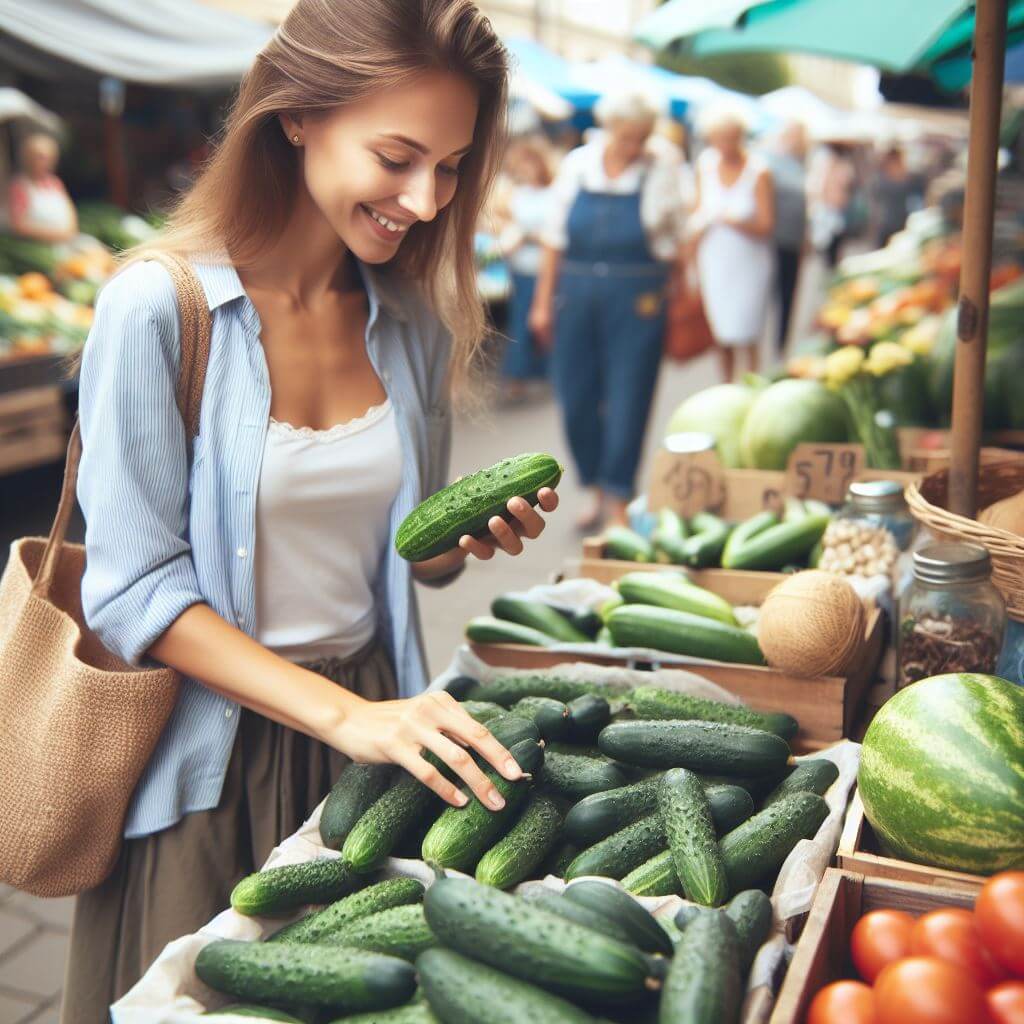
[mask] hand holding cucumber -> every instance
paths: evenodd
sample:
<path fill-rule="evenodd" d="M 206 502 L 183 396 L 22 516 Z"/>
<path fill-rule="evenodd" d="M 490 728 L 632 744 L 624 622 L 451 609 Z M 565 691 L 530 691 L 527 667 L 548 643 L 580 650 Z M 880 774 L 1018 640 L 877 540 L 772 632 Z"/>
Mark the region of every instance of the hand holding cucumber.
<path fill-rule="evenodd" d="M 473 719 L 446 691 L 432 691 L 408 699 L 385 701 L 362 700 L 353 704 L 339 724 L 323 738 L 355 761 L 363 763 L 393 763 L 400 766 L 450 804 L 462 807 L 469 798 L 435 766 L 440 762 L 465 782 L 483 805 L 495 810 L 504 806 L 504 800 L 470 754 L 474 750 L 508 780 L 520 779 L 522 771 L 507 749 L 484 726 Z"/>
<path fill-rule="evenodd" d="M 499 549 L 510 555 L 519 555 L 524 549 L 523 538 L 533 540 L 540 536 L 546 524 L 542 516 L 521 496 L 508 500 L 507 507 L 511 522 L 496 514 L 488 522 L 489 533 L 481 538 L 466 533 L 459 538 L 458 546 L 462 551 L 481 560 L 489 560 Z M 549 513 L 557 510 L 559 498 L 552 488 L 544 488 L 537 493 L 538 504 L 543 511 Z"/>

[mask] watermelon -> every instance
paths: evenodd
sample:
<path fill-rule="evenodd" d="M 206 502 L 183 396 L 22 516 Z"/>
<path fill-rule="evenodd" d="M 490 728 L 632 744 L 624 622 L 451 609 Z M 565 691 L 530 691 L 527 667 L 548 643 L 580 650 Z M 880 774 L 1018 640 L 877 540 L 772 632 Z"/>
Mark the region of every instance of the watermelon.
<path fill-rule="evenodd" d="M 865 815 L 884 849 L 897 857 L 932 866 L 981 874 L 1024 867 L 1024 688 L 995 676 L 976 674 L 945 674 L 924 679 L 898 692 L 879 711 L 864 736 L 858 782 Z"/>
<path fill-rule="evenodd" d="M 757 395 L 756 389 L 740 384 L 727 383 L 707 388 L 687 398 L 675 411 L 665 431 L 666 436 L 679 432 L 709 432 L 715 439 L 717 452 L 723 465 L 728 468 L 740 468 L 740 436 L 743 422 Z"/>

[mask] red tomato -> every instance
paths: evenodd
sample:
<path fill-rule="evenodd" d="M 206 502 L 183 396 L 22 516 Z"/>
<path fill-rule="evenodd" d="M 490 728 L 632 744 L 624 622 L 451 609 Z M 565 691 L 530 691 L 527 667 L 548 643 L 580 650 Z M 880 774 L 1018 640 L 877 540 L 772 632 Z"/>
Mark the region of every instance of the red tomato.
<path fill-rule="evenodd" d="M 1007 978 L 1007 972 L 992 958 L 983 945 L 972 912 L 962 908 L 943 908 L 923 915 L 916 923 L 911 938 L 911 954 L 917 956 L 931 956 L 961 966 L 971 974 L 982 988 L 987 988 Z"/>
<path fill-rule="evenodd" d="M 853 928 L 850 943 L 853 962 L 862 978 L 872 984 L 885 966 L 910 954 L 910 939 L 916 920 L 906 912 L 891 910 L 875 910 L 861 917 Z"/>
<path fill-rule="evenodd" d="M 819 991 L 812 1002 L 806 1020 L 806 1024 L 876 1024 L 877 1020 L 874 1003 L 874 996 L 870 987 L 861 982 L 846 980 L 832 983 Z"/>
<path fill-rule="evenodd" d="M 993 987 L 986 994 L 986 1002 L 989 1014 L 993 1024 L 1024 1024 L 1024 981 L 1007 981 Z"/>
<path fill-rule="evenodd" d="M 984 1024 L 986 1017 L 985 997 L 981 989 L 965 969 L 932 957 L 910 957 L 888 966 L 879 977 L 874 987 L 878 1024 Z"/>
<path fill-rule="evenodd" d="M 1024 871 L 1005 871 L 990 878 L 982 888 L 975 905 L 976 924 L 984 945 L 997 961 L 1014 975 L 1024 978 Z"/>

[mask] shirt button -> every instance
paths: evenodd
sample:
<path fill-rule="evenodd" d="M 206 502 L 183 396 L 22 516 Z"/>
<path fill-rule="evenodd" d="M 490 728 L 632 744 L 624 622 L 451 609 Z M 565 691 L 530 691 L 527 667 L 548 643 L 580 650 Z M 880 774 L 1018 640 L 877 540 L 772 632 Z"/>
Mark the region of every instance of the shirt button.
<path fill-rule="evenodd" d="M 243 546 L 237 547 L 236 554 L 237 556 L 244 559 L 248 555 L 247 549 Z"/>
<path fill-rule="evenodd" d="M 234 712 L 234 708 L 227 708 L 225 711 L 225 717 L 229 719 L 233 716 Z"/>

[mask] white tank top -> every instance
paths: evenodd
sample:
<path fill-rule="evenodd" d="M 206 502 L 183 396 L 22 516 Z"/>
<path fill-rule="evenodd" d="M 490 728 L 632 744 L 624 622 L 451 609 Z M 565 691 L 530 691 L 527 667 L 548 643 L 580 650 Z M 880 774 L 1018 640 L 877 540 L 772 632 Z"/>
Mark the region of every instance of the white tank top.
<path fill-rule="evenodd" d="M 255 571 L 257 640 L 292 662 L 353 655 L 373 638 L 376 628 L 373 586 L 389 534 L 389 510 L 401 486 L 401 451 L 395 416 L 389 400 L 357 419 L 320 432 L 270 420 L 263 458 L 256 507 Z"/>

